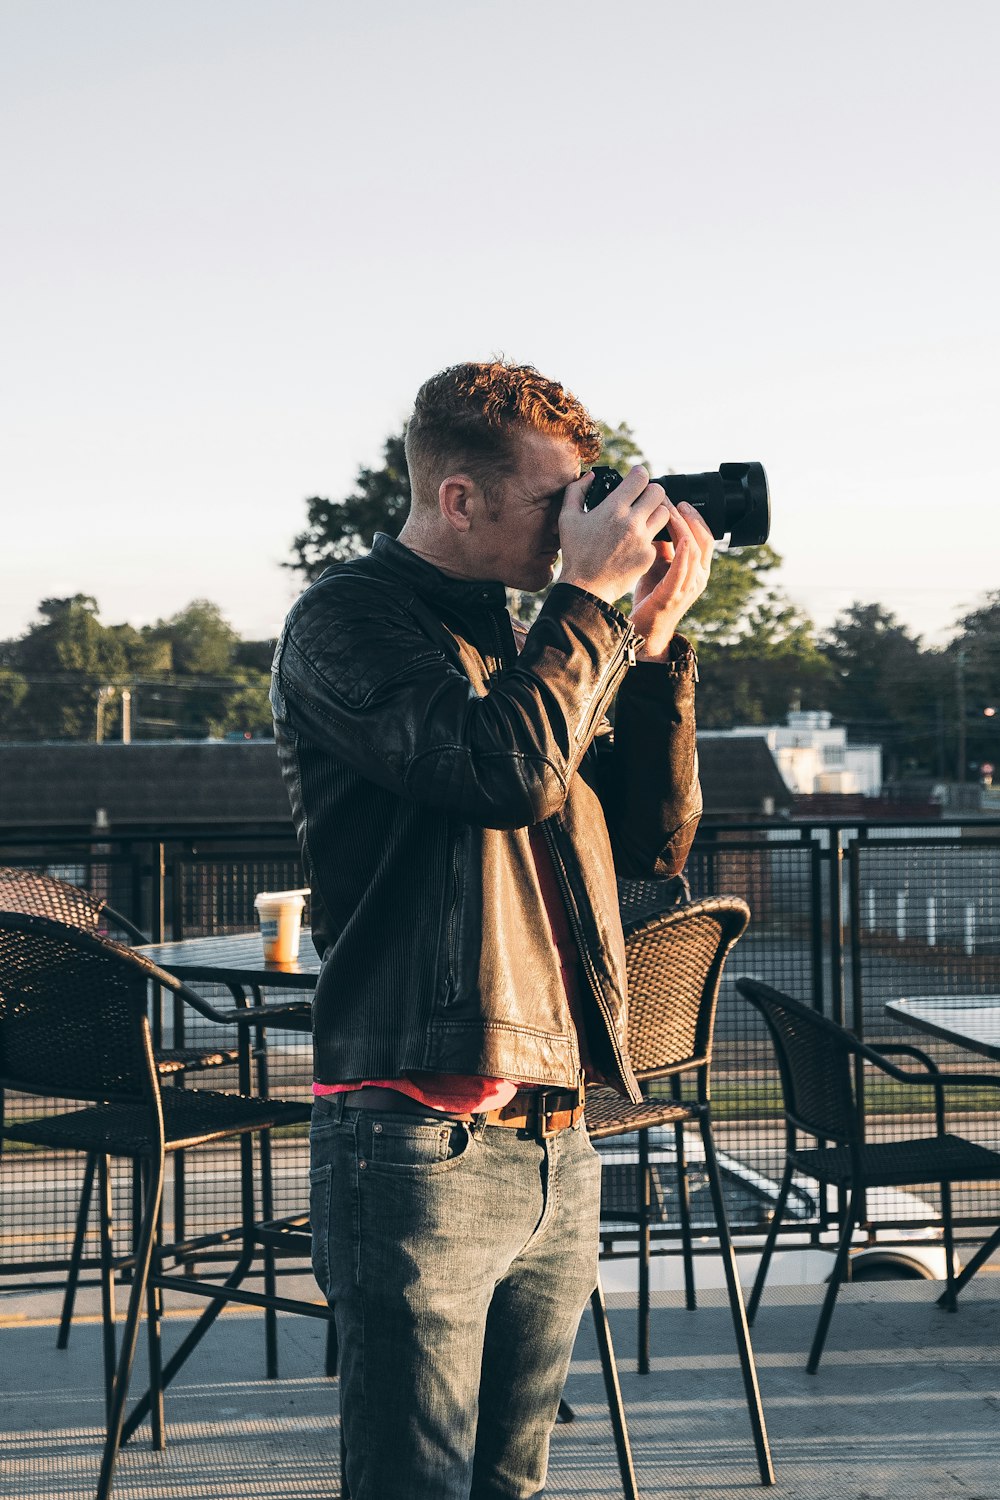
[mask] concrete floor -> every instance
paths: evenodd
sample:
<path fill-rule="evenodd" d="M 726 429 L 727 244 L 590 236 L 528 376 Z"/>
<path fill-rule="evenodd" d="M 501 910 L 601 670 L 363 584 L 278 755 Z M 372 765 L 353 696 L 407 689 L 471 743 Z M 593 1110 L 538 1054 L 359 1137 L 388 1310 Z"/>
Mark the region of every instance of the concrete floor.
<path fill-rule="evenodd" d="M 775 1288 L 762 1307 L 753 1337 L 777 1474 L 775 1500 L 1000 1500 L 1000 1278 L 984 1274 L 969 1287 L 955 1316 L 935 1307 L 936 1283 L 865 1283 L 843 1289 L 819 1374 L 807 1377 L 803 1364 L 821 1291 L 817 1288 Z M 337 1494 L 336 1386 L 322 1376 L 323 1328 L 312 1319 L 281 1318 L 282 1379 L 263 1380 L 263 1339 L 259 1314 L 228 1310 L 167 1393 L 168 1449 L 156 1455 L 142 1433 L 121 1457 L 114 1500 L 332 1500 Z M 750 1500 L 760 1494 L 728 1311 L 723 1295 L 709 1290 L 696 1313 L 685 1312 L 674 1293 L 658 1294 L 653 1320 L 653 1370 L 646 1378 L 633 1374 L 634 1306 L 627 1294 L 608 1299 L 643 1500 Z M 0 1496 L 31 1500 L 69 1500 L 94 1493 L 101 1439 L 100 1331 L 89 1292 L 67 1352 L 55 1351 L 54 1293 L 27 1296 L 0 1292 Z M 567 1391 L 577 1419 L 554 1434 L 547 1496 L 607 1500 L 621 1494 L 589 1313 L 582 1325 Z M 186 1328 L 190 1314 L 179 1306 L 168 1314 L 167 1349 Z M 313 1295 L 309 1282 L 282 1280 L 290 1295 Z M 142 1385 L 144 1354 L 140 1347 L 135 1386 Z"/>

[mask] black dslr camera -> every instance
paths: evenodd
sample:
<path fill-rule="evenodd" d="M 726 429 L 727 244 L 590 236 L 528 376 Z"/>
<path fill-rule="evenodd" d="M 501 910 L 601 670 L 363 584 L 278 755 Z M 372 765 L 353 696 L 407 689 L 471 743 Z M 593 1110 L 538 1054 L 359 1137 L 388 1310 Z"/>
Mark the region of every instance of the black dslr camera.
<path fill-rule="evenodd" d="M 698 474 L 668 474 L 649 481 L 662 486 L 674 505 L 685 501 L 699 512 L 715 538 L 720 539 L 730 533 L 730 547 L 763 544 L 768 539 L 770 522 L 770 501 L 767 479 L 762 463 L 723 463 L 718 471 Z M 622 477 L 614 468 L 597 466 L 584 502 L 588 510 L 603 501 L 621 482 Z M 655 539 L 670 541 L 670 531 L 665 528 Z"/>

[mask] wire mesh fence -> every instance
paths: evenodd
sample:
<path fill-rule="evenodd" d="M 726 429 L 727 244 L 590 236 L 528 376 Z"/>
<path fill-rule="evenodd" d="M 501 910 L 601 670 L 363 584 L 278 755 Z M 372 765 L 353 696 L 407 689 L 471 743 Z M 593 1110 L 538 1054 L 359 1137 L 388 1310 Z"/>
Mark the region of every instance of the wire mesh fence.
<path fill-rule="evenodd" d="M 886 1002 L 908 995 L 1000 995 L 1000 824 L 889 829 L 800 824 L 705 827 L 696 842 L 687 870 L 693 895 L 741 894 L 752 908 L 751 927 L 731 955 L 722 981 L 712 1076 L 713 1118 L 734 1231 L 761 1234 L 773 1205 L 785 1155 L 779 1084 L 768 1041 L 756 1012 L 736 995 L 735 979 L 753 975 L 843 1020 L 871 1042 L 915 1041 L 947 1068 L 990 1073 L 989 1060 L 901 1030 L 885 1013 Z M 213 830 L 190 837 L 73 839 L 60 836 L 0 841 L 0 864 L 39 870 L 88 890 L 130 918 L 155 941 L 254 931 L 253 898 L 259 890 L 298 888 L 304 881 L 290 831 L 283 828 L 265 836 Z M 5 1147 L 0 1180 L 0 1275 L 34 1277 L 66 1268 L 79 1207 L 84 1161 L 63 1153 Z M 188 1236 L 207 1234 L 240 1218 L 235 1147 L 194 1152 L 169 1178 L 165 1209 L 168 1239 L 175 1224 Z M 932 1129 L 931 1091 L 899 1091 L 882 1083 L 864 1088 L 865 1127 L 872 1140 Z M 311 1091 L 311 1050 L 307 1034 L 272 1030 L 266 1042 L 270 1093 L 305 1100 Z M 300 1212 L 306 1201 L 307 1143 L 303 1129 L 273 1141 L 275 1214 Z M 907 1197 L 870 1195 L 869 1227 L 904 1223 L 936 1236 L 936 1190 L 931 1186 Z M 176 1011 L 154 993 L 154 1031 L 162 1044 L 218 1049 L 219 1027 L 187 1011 L 181 1035 Z M 628 1234 L 630 1167 L 627 1146 L 610 1153 L 605 1177 L 608 1233 Z M 956 1219 L 971 1240 L 1000 1219 L 1000 1195 L 987 1184 L 956 1191 Z M 1000 1129 L 995 1101 L 984 1088 L 952 1122 L 961 1133 L 995 1146 Z M 662 1241 L 677 1237 L 676 1189 L 667 1141 L 654 1183 Z M 837 1204 L 804 1194 L 788 1230 L 823 1229 L 834 1220 Z M 119 1161 L 113 1171 L 119 1239 L 127 1244 L 133 1197 L 131 1166 Z M 237 1068 L 231 1065 L 164 1081 L 164 1086 L 238 1089 Z M 53 1108 L 48 1102 L 8 1094 L 7 1115 L 31 1114 Z M 85 1257 L 92 1266 L 97 1258 L 96 1213 L 91 1209 Z M 226 987 L 197 984 L 208 1000 L 233 1004 Z M 693 1199 L 699 1201 L 697 1144 L 691 1152 Z M 280 997 L 307 998 L 307 989 Z"/>

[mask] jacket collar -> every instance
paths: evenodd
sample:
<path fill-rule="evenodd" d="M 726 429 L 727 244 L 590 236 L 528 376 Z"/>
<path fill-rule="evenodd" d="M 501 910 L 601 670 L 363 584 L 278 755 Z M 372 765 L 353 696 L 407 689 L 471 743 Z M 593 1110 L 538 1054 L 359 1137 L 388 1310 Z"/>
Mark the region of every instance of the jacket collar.
<path fill-rule="evenodd" d="M 450 577 L 405 546 L 386 534 L 376 533 L 372 545 L 371 556 L 408 584 L 414 591 L 441 604 L 450 605 L 456 608 L 506 608 L 506 586 L 497 580 L 470 580 Z"/>

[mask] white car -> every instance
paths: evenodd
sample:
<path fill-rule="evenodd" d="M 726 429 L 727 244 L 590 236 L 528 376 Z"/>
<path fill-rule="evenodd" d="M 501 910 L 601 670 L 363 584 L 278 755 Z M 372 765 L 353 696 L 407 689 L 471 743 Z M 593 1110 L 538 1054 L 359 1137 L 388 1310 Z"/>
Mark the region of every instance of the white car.
<path fill-rule="evenodd" d="M 901 1189 L 879 1188 L 876 1193 L 878 1219 L 914 1222 L 914 1228 L 877 1229 L 872 1244 L 866 1230 L 858 1228 L 851 1260 L 851 1280 L 945 1279 L 946 1259 L 940 1227 L 927 1228 L 939 1218 L 939 1206 Z M 635 1232 L 637 1151 L 634 1136 L 594 1142 L 603 1162 L 602 1241 L 602 1282 L 606 1292 L 635 1291 L 638 1273 Z M 822 1232 L 818 1245 L 814 1238 L 822 1186 L 813 1179 L 795 1177 L 767 1278 L 767 1285 L 816 1285 L 826 1281 L 832 1269 L 838 1236 L 835 1224 Z M 717 1150 L 729 1220 L 745 1286 L 753 1284 L 780 1184 L 733 1157 Z M 676 1160 L 672 1127 L 650 1130 L 650 1160 L 653 1178 L 653 1252 L 650 1268 L 650 1291 L 683 1291 L 683 1265 L 678 1234 Z M 715 1224 L 700 1138 L 690 1130 L 685 1134 L 697 1289 L 723 1288 L 725 1279 L 715 1231 Z M 655 1232 L 666 1225 L 674 1231 L 667 1240 Z M 755 1230 L 746 1228 L 749 1219 L 756 1219 Z"/>

